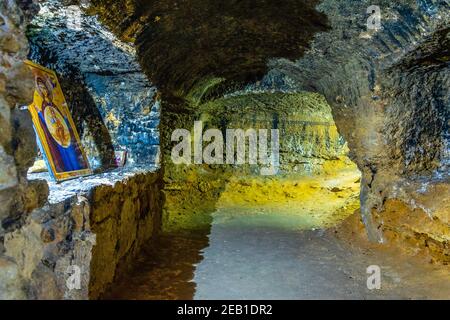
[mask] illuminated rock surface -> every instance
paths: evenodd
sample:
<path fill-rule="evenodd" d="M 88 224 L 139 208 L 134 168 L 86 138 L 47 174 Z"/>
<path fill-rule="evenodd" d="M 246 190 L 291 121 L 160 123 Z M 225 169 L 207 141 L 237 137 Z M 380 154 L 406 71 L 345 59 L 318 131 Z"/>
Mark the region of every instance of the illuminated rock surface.
<path fill-rule="evenodd" d="M 339 131 L 348 143 L 352 158 L 363 173 L 361 199 L 362 213 L 370 238 L 374 241 L 384 241 L 382 219 L 373 219 L 372 210 L 384 211 L 383 203 L 389 199 L 400 199 L 412 208 L 424 208 L 424 215 L 430 209 L 423 203 L 411 202 L 414 192 L 424 189 L 424 184 L 448 183 L 449 144 L 448 135 L 449 104 L 448 41 L 449 12 L 446 2 L 432 1 L 384 1 L 379 4 L 383 12 L 380 31 L 367 29 L 367 1 L 349 3 L 342 0 L 327 0 L 317 3 L 287 1 L 276 10 L 269 3 L 257 8 L 246 2 L 234 7 L 232 3 L 222 7 L 219 19 L 211 2 L 201 6 L 195 1 L 189 1 L 181 7 L 167 5 L 164 1 L 149 5 L 139 0 L 130 2 L 92 1 L 92 11 L 100 14 L 101 19 L 110 26 L 119 37 L 136 43 L 141 62 L 146 72 L 165 94 L 166 102 L 163 112 L 162 138 L 168 140 L 165 129 L 170 123 L 182 128 L 193 121 L 188 116 L 199 103 L 233 91 L 302 90 L 318 92 L 324 95 L 331 107 Z M 243 76 L 248 80 L 261 74 L 260 60 L 270 59 L 266 77 L 249 85 L 242 85 Z M 440 220 L 439 231 L 448 235 L 448 213 L 434 217 Z M 295 25 L 306 19 L 313 20 L 318 29 L 299 28 Z M 243 37 L 239 27 L 253 21 L 258 21 Z M 297 12 L 298 18 L 291 21 L 292 30 L 284 24 L 291 12 Z M 190 61 L 181 60 L 172 61 L 173 57 L 183 56 L 191 47 Z M 229 23 L 223 23 L 219 34 L 213 26 L 222 19 L 228 19 Z M 259 39 L 258 46 L 246 39 L 247 35 Z M 297 50 L 292 56 L 292 41 L 304 50 Z M 171 30 L 183 30 L 183 35 L 173 41 L 177 34 Z M 443 202 L 438 211 L 450 212 Z M 277 54 L 277 50 L 286 47 L 281 58 Z M 443 251 L 449 243 L 444 240 L 440 245 Z M 252 13 L 251 18 L 244 14 L 240 15 L 243 11 Z M 196 49 L 203 49 L 202 54 L 195 54 Z M 177 29 L 178 24 L 191 27 Z M 171 48 L 162 52 L 155 48 Z M 247 6 L 247 10 L 239 10 L 240 6 Z M 242 59 L 242 52 L 247 53 L 246 59 Z M 221 45 L 226 38 L 226 49 Z M 286 36 L 276 41 L 282 33 Z M 120 10 L 110 11 L 111 6 Z M 212 44 L 207 47 L 201 43 Z"/>
<path fill-rule="evenodd" d="M 219 4 L 214 1 L 189 0 L 176 4 L 170 1 L 116 0 L 65 1 L 55 0 L 41 1 L 41 12 L 33 0 L 9 1 L 0 3 L 0 275 L 0 297 L 74 299 L 108 297 L 175 298 L 448 298 L 450 189 L 449 179 L 450 149 L 449 6 L 446 1 L 380 1 L 382 29 L 367 29 L 369 1 L 324 0 L 320 1 L 229 1 Z M 37 154 L 33 131 L 27 112 L 19 109 L 31 101 L 33 82 L 22 61 L 28 56 L 58 72 L 91 162 L 98 175 L 57 185 L 33 178 L 47 179 L 47 173 L 26 176 Z M 222 130 L 231 127 L 279 128 L 282 133 L 280 176 L 259 177 L 261 167 L 209 165 L 175 166 L 170 159 L 172 131 L 177 128 L 191 129 L 197 119 Z M 369 292 L 365 289 L 365 267 L 378 263 L 384 271 L 385 291 Z M 66 289 L 67 267 L 74 263 L 83 268 L 83 289 L 75 293 Z M 113 151 L 127 149 L 130 157 L 127 167 L 103 172 L 110 165 Z M 145 273 L 129 272 L 135 262 Z"/>
<path fill-rule="evenodd" d="M 134 46 L 121 42 L 94 17 L 87 16 L 79 6 L 65 6 L 62 1 L 52 0 L 43 2 L 40 12 L 32 21 L 27 32 L 31 48 L 30 59 L 43 65 L 57 72 L 65 95 L 92 166 L 96 168 L 109 166 L 112 158 L 112 150 L 128 150 L 128 164 L 151 165 L 157 161 L 159 141 L 158 128 L 159 122 L 159 103 L 156 99 L 156 88 L 148 81 L 136 59 Z"/>
<path fill-rule="evenodd" d="M 449 268 L 428 263 L 427 255 L 412 257 L 402 249 L 369 243 L 364 233 L 364 226 L 352 213 L 358 206 L 358 172 L 354 170 L 346 170 L 332 174 L 306 179 L 302 177 L 292 177 L 288 179 L 272 178 L 269 182 L 259 179 L 236 179 L 228 184 L 218 203 L 218 207 L 212 215 L 212 224 L 209 236 L 202 236 L 197 232 L 181 235 L 165 235 L 146 249 L 132 272 L 124 276 L 105 297 L 109 299 L 422 299 L 426 298 L 447 299 L 450 293 Z M 381 290 L 368 290 L 367 285 L 367 267 L 374 264 L 379 265 L 382 271 Z M 323 229 L 343 221 L 343 225 L 327 230 Z"/>

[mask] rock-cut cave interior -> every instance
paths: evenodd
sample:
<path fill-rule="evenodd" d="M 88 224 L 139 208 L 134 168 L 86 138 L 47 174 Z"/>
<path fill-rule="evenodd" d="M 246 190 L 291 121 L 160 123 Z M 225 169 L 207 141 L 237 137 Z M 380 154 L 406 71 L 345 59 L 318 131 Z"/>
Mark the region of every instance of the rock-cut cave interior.
<path fill-rule="evenodd" d="M 450 299 L 450 2 L 446 0 L 224 0 L 0 0 L 0 299 L 39 300 L 136 299 L 140 300 L 405 299 Z"/>

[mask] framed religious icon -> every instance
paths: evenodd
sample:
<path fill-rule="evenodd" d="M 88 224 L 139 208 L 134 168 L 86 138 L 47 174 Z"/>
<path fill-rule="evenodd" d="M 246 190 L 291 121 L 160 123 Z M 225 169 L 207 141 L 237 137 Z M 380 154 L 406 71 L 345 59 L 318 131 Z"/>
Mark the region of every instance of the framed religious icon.
<path fill-rule="evenodd" d="M 80 139 L 69 110 L 57 77 L 55 72 L 30 61 L 24 62 L 29 66 L 34 76 L 35 82 L 35 90 L 33 102 L 28 108 L 31 114 L 39 145 L 46 161 L 49 171 L 56 181 L 62 181 L 78 177 L 93 174 L 81 144 Z"/>

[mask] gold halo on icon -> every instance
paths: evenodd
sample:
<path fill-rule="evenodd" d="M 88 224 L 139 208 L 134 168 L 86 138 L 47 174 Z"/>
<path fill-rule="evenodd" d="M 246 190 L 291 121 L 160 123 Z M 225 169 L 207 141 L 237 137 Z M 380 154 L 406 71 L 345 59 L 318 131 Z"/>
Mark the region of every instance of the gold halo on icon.
<path fill-rule="evenodd" d="M 45 121 L 50 133 L 56 142 L 60 145 L 65 148 L 69 147 L 71 143 L 70 131 L 63 117 L 59 111 L 55 108 L 51 106 L 47 106 L 44 113 Z"/>

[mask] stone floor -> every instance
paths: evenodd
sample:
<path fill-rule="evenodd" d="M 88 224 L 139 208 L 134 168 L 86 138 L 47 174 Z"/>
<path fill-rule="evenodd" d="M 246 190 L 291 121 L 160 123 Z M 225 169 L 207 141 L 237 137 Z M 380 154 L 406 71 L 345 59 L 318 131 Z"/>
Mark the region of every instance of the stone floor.
<path fill-rule="evenodd" d="M 336 238 L 332 233 L 322 230 L 299 230 L 294 217 L 289 218 L 293 223 L 290 228 L 272 225 L 275 217 L 268 215 L 262 217 L 257 214 L 241 214 L 229 219 L 227 212 L 222 210 L 216 213 L 209 240 L 195 235 L 191 237 L 164 237 L 142 257 L 136 272 L 114 288 L 105 298 L 110 299 L 446 299 L 450 298 L 450 274 L 448 268 L 427 264 L 412 257 L 399 257 L 395 252 L 360 249 Z M 381 290 L 367 290 L 367 268 L 372 265 L 379 265 L 381 269 Z"/>
<path fill-rule="evenodd" d="M 216 217 L 220 222 L 213 224 L 209 246 L 204 251 L 204 260 L 197 266 L 194 279 L 196 285 L 195 299 L 376 299 L 395 299 L 450 298 L 450 273 L 441 267 L 429 265 L 423 265 L 418 261 L 380 251 L 358 249 L 335 238 L 333 234 L 322 230 L 310 231 L 296 229 L 295 217 L 291 217 L 291 227 L 268 226 L 267 222 L 274 219 L 271 215 L 260 217 L 255 214 L 247 214 L 229 219 L 221 219 L 227 212 L 217 212 Z M 367 268 L 372 265 L 381 266 L 381 290 L 367 290 Z M 259 221 L 256 225 L 253 220 Z"/>
<path fill-rule="evenodd" d="M 141 256 L 135 271 L 118 281 L 105 298 L 110 299 L 376 299 L 450 299 L 450 270 L 448 266 L 434 265 L 416 257 L 397 252 L 395 248 L 366 246 L 357 236 L 326 224 L 321 227 L 318 223 L 320 219 L 326 222 L 337 220 L 329 217 L 337 213 L 331 202 L 334 196 L 340 207 L 346 203 L 333 186 L 328 194 L 318 184 L 327 189 L 339 182 L 334 178 L 315 183 L 317 198 L 311 196 L 308 201 L 298 202 L 296 198 L 288 206 L 274 207 L 240 204 L 239 208 L 229 206 L 230 201 L 236 203 L 232 194 L 223 194 L 217 210 L 213 215 L 213 222 L 209 234 L 175 235 L 164 235 Z M 371 290 L 367 289 L 367 267 L 377 264 L 381 269 L 381 290 Z M 356 179 L 346 173 L 341 179 L 348 185 L 341 186 L 341 190 L 352 189 Z M 319 212 L 318 208 L 327 202 L 327 212 Z M 230 192 L 245 192 L 234 186 Z"/>

